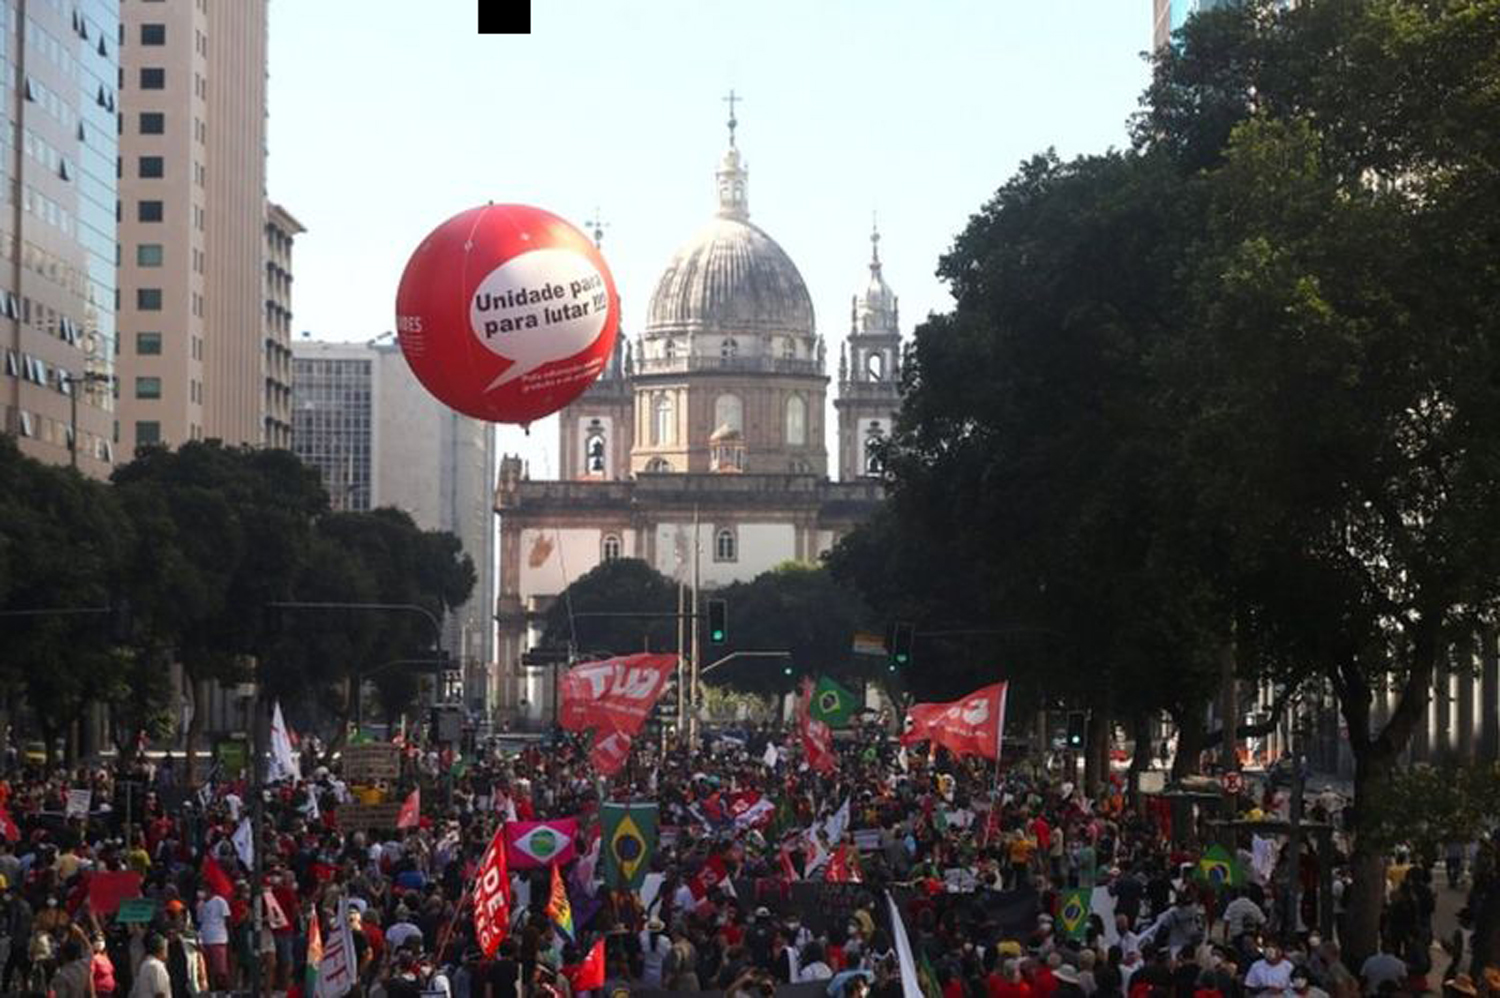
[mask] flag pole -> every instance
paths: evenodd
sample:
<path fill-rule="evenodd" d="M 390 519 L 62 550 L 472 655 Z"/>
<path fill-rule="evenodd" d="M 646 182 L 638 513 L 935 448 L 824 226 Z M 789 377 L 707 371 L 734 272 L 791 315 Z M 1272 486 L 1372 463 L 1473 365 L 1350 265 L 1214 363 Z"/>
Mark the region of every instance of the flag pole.
<path fill-rule="evenodd" d="M 465 906 L 471 899 L 471 884 L 467 879 L 461 891 L 460 897 L 456 905 L 453 917 L 449 921 L 434 953 L 435 957 L 440 961 L 444 950 L 451 939 L 455 925 L 458 921 Z"/>

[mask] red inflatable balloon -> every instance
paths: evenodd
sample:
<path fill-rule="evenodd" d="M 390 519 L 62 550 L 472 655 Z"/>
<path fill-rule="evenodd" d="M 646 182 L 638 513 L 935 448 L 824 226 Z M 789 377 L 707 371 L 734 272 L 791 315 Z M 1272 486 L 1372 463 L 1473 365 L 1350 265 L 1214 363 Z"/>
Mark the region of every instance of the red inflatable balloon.
<path fill-rule="evenodd" d="M 496 422 L 527 423 L 556 411 L 581 394 L 603 370 L 615 343 L 619 322 L 619 300 L 613 279 L 598 249 L 574 226 L 547 211 L 525 205 L 489 205 L 460 213 L 436 228 L 416 249 L 405 268 L 396 298 L 397 330 L 402 351 L 419 381 L 440 401 L 467 415 Z"/>

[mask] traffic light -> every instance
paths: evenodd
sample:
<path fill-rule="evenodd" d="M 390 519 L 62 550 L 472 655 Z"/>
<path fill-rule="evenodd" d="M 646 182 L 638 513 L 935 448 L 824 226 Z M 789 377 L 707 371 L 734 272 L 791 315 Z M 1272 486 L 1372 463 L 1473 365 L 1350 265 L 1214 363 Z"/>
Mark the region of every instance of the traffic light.
<path fill-rule="evenodd" d="M 1087 716 L 1085 711 L 1070 711 L 1067 718 L 1067 745 L 1069 749 L 1080 749 L 1084 747 L 1085 740 Z"/>
<path fill-rule="evenodd" d="M 910 623 L 897 622 L 892 626 L 891 639 L 889 646 L 891 664 L 895 667 L 903 667 L 910 664 L 914 637 L 914 626 Z"/>
<path fill-rule="evenodd" d="M 708 599 L 707 604 L 708 633 L 710 644 L 721 645 L 727 641 L 727 602 L 721 599 Z"/>

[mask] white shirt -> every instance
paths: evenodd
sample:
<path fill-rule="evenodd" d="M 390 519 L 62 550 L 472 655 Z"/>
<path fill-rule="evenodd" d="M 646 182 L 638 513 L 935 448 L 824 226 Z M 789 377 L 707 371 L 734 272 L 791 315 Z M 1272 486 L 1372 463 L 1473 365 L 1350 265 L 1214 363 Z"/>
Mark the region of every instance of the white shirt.
<path fill-rule="evenodd" d="M 392 951 L 400 949 L 412 937 L 422 938 L 422 930 L 412 923 L 403 921 L 391 925 L 385 932 L 385 941 L 388 948 Z"/>
<path fill-rule="evenodd" d="M 1293 967 L 1290 960 L 1283 958 L 1273 966 L 1263 958 L 1252 964 L 1246 976 L 1245 987 L 1250 991 L 1267 990 L 1278 993 L 1289 991 Z"/>
<path fill-rule="evenodd" d="M 832 972 L 828 965 L 821 961 L 816 961 L 801 968 L 796 978 L 799 983 L 820 981 L 832 979 Z"/>
<path fill-rule="evenodd" d="M 196 913 L 201 943 L 206 945 L 227 944 L 229 940 L 227 926 L 227 919 L 230 913 L 229 905 L 223 897 L 218 895 L 211 895 L 197 905 Z"/>
<path fill-rule="evenodd" d="M 170 976 L 163 961 L 154 956 L 148 956 L 141 965 L 132 988 L 129 998 L 170 998 L 172 991 Z"/>

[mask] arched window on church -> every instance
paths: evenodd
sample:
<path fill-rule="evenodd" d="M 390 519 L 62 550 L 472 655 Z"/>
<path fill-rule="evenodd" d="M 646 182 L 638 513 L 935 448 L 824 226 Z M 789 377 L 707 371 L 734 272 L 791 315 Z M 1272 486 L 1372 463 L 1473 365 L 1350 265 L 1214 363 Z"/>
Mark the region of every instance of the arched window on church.
<path fill-rule="evenodd" d="M 717 397 L 715 403 L 713 432 L 725 427 L 738 432 L 743 432 L 743 405 L 741 400 L 738 396 L 731 394 L 725 394 Z"/>
<path fill-rule="evenodd" d="M 733 529 L 725 527 L 718 530 L 715 535 L 714 546 L 714 561 L 719 562 L 735 562 L 737 558 L 737 539 Z"/>
<path fill-rule="evenodd" d="M 670 462 L 663 458 L 658 457 L 650 460 L 646 465 L 644 470 L 649 473 L 669 473 L 674 470 Z"/>
<path fill-rule="evenodd" d="M 738 350 L 737 341 L 731 337 L 726 337 L 721 344 L 721 358 L 726 361 L 733 361 L 737 356 Z"/>
<path fill-rule="evenodd" d="M 596 476 L 606 474 L 606 439 L 603 424 L 597 419 L 593 419 L 587 427 L 584 445 L 584 471 L 586 475 Z"/>
<path fill-rule="evenodd" d="M 805 446 L 807 437 L 807 413 L 806 404 L 800 395 L 794 395 L 788 397 L 785 406 L 785 442 L 791 446 Z"/>
<path fill-rule="evenodd" d="M 885 380 L 885 355 L 879 351 L 872 351 L 868 356 L 866 369 L 870 380 L 878 382 Z"/>
<path fill-rule="evenodd" d="M 677 345 L 675 339 L 669 337 L 665 342 L 663 348 L 663 357 L 667 360 L 675 360 L 677 353 Z"/>
<path fill-rule="evenodd" d="M 872 421 L 866 432 L 864 444 L 864 474 L 868 476 L 877 476 L 883 473 L 882 446 L 884 442 L 884 434 L 880 421 Z"/>
<path fill-rule="evenodd" d="M 614 534 L 607 534 L 602 541 L 602 560 L 608 562 L 619 559 L 622 554 L 622 543 L 620 537 Z"/>
<path fill-rule="evenodd" d="M 783 357 L 786 359 L 796 359 L 797 355 L 797 344 L 795 338 L 791 337 L 786 337 L 783 341 Z"/>
<path fill-rule="evenodd" d="M 654 414 L 652 442 L 657 445 L 667 445 L 675 442 L 675 429 L 674 408 L 671 394 L 661 393 L 656 398 L 654 405 Z"/>

